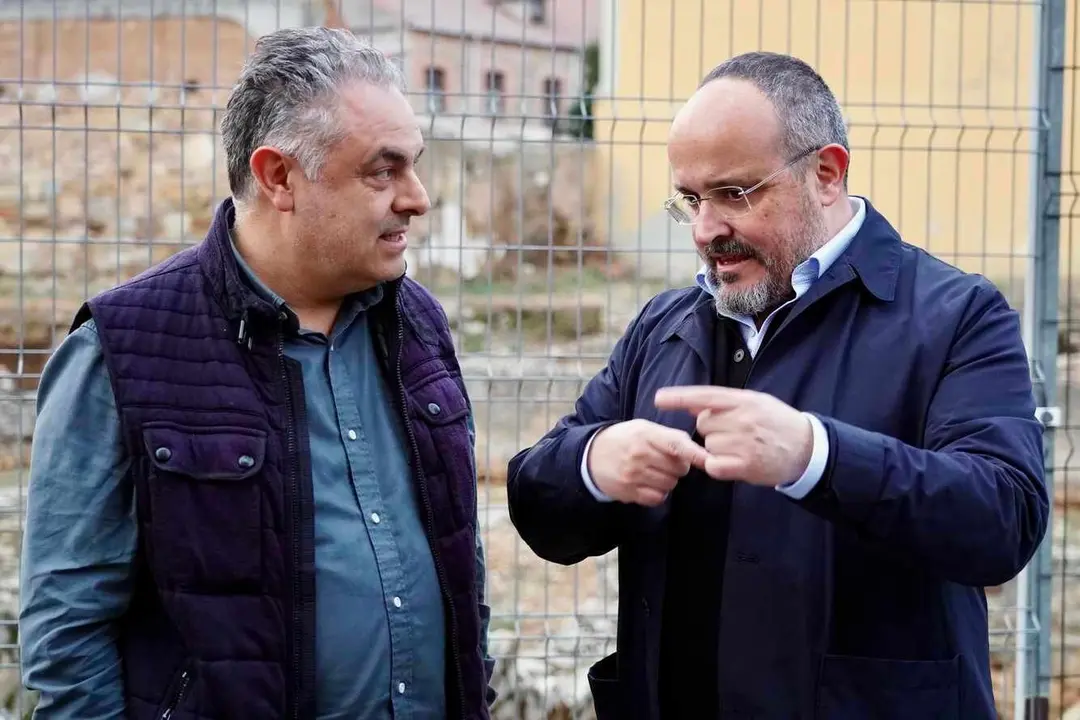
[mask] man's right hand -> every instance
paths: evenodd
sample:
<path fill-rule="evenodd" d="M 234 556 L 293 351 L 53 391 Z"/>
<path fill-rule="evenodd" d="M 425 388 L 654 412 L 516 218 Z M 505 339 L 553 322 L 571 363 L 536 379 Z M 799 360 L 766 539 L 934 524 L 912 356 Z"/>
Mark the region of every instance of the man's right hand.
<path fill-rule="evenodd" d="M 642 419 L 635 419 L 612 425 L 600 431 L 592 440 L 587 461 L 588 470 L 594 484 L 609 497 L 620 502 L 654 506 L 662 503 L 679 479 L 688 473 L 692 466 L 703 467 L 708 453 L 685 432 Z"/>

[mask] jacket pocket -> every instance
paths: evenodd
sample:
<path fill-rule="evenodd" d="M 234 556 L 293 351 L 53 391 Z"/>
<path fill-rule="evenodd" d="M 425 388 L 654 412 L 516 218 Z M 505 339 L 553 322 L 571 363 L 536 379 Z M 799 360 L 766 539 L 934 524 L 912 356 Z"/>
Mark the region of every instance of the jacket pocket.
<path fill-rule="evenodd" d="M 600 660 L 590 667 L 587 676 L 593 700 L 594 707 L 597 720 L 621 720 L 617 653 L 613 653 Z"/>
<path fill-rule="evenodd" d="M 955 720 L 960 717 L 959 680 L 961 656 L 945 660 L 921 661 L 893 660 L 847 656 L 826 655 L 823 662 L 818 698 L 817 719 L 822 720 L 912 720 Z"/>
<path fill-rule="evenodd" d="M 143 426 L 143 441 L 149 464 L 149 510 L 148 549 L 157 582 L 164 588 L 215 592 L 255 590 L 261 586 L 261 477 L 266 454 L 267 434 L 262 430 L 239 427 L 191 427 L 156 421 Z"/>

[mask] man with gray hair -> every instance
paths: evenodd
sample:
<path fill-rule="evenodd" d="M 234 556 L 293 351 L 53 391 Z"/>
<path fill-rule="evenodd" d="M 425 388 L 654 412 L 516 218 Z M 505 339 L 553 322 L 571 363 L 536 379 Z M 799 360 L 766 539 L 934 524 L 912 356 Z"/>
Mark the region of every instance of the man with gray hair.
<path fill-rule="evenodd" d="M 491 700 L 483 556 L 479 537 L 471 408 L 443 309 L 429 293 L 404 275 L 409 220 L 428 211 L 429 201 L 415 168 L 425 145 L 395 65 L 345 31 L 305 27 L 261 37 L 229 98 L 221 126 L 231 190 L 202 243 L 86 302 L 42 374 L 33 447 L 22 571 L 20 639 L 25 684 L 40 692 L 39 718 L 287 718 L 291 719 L 488 718 Z"/>
<path fill-rule="evenodd" d="M 552 562 L 571 564 L 618 549 L 620 587 L 617 651 L 596 663 L 588 674 L 599 720 L 667 720 L 685 718 L 957 719 L 995 717 L 984 587 L 1002 584 L 1018 573 L 1039 546 L 1048 525 L 1049 504 L 1043 476 L 1042 440 L 1017 315 L 989 280 L 959 271 L 906 242 L 868 200 L 847 192 L 850 150 L 841 109 L 823 79 L 802 60 L 762 51 L 734 57 L 713 70 L 674 119 L 667 144 L 675 192 L 664 205 L 674 221 L 688 226 L 703 264 L 693 286 L 660 293 L 645 304 L 568 416 L 510 462 L 508 488 L 511 518 L 530 548 Z"/>

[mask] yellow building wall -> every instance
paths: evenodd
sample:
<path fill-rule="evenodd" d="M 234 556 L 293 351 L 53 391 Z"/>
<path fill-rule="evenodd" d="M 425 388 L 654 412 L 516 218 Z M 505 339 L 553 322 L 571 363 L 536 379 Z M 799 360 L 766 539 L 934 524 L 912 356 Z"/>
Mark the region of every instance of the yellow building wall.
<path fill-rule="evenodd" d="M 734 54 L 757 49 L 785 52 L 804 58 L 824 76 L 849 118 L 852 160 L 850 192 L 867 196 L 898 228 L 905 239 L 962 268 L 986 274 L 1017 300 L 1028 255 L 1030 175 L 1033 157 L 1033 51 L 1036 5 L 1005 0 L 982 3 L 942 3 L 911 0 L 856 2 L 841 0 L 617 0 L 613 29 L 617 70 L 610 98 L 597 100 L 595 134 L 612 206 L 606 219 L 613 242 L 628 252 L 641 250 L 641 270 L 682 283 L 695 266 L 688 233 L 667 221 L 660 204 L 671 191 L 665 145 L 670 119 L 710 68 Z M 1063 224 L 1062 275 L 1080 258 L 1080 242 L 1072 248 L 1070 228 Z M 1068 171 L 1075 115 L 1066 116 L 1064 159 Z M 1062 193 L 1073 192 L 1067 176 Z M 1067 82 L 1066 108 L 1073 106 Z M 666 257 L 668 249 L 683 254 Z"/>

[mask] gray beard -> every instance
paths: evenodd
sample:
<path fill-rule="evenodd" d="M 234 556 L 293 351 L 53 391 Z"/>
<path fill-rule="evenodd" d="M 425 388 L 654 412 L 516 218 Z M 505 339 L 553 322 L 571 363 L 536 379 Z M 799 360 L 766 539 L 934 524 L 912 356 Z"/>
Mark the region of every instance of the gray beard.
<path fill-rule="evenodd" d="M 761 282 L 744 289 L 736 289 L 730 285 L 738 279 L 734 274 L 719 274 L 711 266 L 707 271 L 709 282 L 715 288 L 714 304 L 718 313 L 726 315 L 738 315 L 755 317 L 781 304 L 793 292 L 789 277 L 785 278 L 778 275 L 772 267 L 767 269 L 768 274 Z"/>
<path fill-rule="evenodd" d="M 715 289 L 714 302 L 717 312 L 723 314 L 758 317 L 780 305 L 793 294 L 791 275 L 795 268 L 828 241 L 826 225 L 820 215 L 804 209 L 805 231 L 801 236 L 788 238 L 792 252 L 790 263 L 782 263 L 772 259 L 765 259 L 765 277 L 755 285 L 744 289 L 736 289 L 731 285 L 739 279 L 736 273 L 718 273 L 710 260 L 705 258 L 707 267 L 706 274 L 710 284 Z"/>
<path fill-rule="evenodd" d="M 716 312 L 723 314 L 756 317 L 776 308 L 793 295 L 792 274 L 799 263 L 803 262 L 827 241 L 825 222 L 820 218 L 809 215 L 807 233 L 799 240 L 791 240 L 798 243 L 789 266 L 781 269 L 781 263 L 770 259 L 765 261 L 765 276 L 757 284 L 747 288 L 735 289 L 732 284 L 739 281 L 738 273 L 717 273 L 711 261 L 705 258 L 707 268 L 705 274 L 711 285 L 715 288 L 714 301 Z"/>

